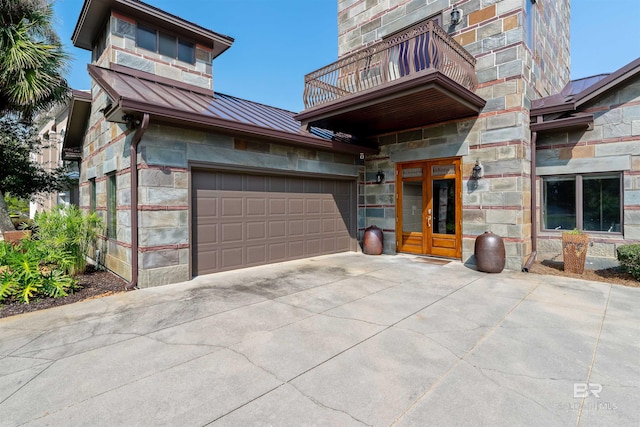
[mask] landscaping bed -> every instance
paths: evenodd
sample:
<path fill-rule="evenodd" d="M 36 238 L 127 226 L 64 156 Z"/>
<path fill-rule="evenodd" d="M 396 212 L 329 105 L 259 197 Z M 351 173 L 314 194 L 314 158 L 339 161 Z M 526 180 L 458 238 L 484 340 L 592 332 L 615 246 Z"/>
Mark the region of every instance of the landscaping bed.
<path fill-rule="evenodd" d="M 16 301 L 7 302 L 6 304 L 0 305 L 0 318 L 2 318 L 63 305 L 73 303 L 84 300 L 106 296 L 125 291 L 126 281 L 110 272 L 102 270 L 97 270 L 92 266 L 88 266 L 87 271 L 83 274 L 77 275 L 78 283 L 78 288 L 71 292 L 67 296 L 58 298 L 42 298 L 34 300 L 27 304 Z"/>

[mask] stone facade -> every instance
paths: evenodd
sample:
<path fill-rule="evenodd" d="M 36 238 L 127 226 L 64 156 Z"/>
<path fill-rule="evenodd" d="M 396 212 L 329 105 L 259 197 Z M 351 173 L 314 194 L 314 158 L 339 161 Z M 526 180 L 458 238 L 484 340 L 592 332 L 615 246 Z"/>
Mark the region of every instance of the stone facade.
<path fill-rule="evenodd" d="M 104 31 L 104 45 L 99 42 L 93 50 L 94 64 L 109 68 L 111 64 L 117 64 L 170 79 L 213 90 L 212 65 L 212 50 L 202 45 L 195 45 L 195 64 L 188 63 L 141 48 L 136 45 L 136 21 L 113 11 Z"/>
<path fill-rule="evenodd" d="M 614 227 L 611 232 L 590 232 L 590 245 L 587 255 L 595 257 L 615 258 L 617 246 L 640 240 L 640 78 L 636 78 L 616 88 L 605 96 L 587 105 L 582 111 L 594 115 L 593 129 L 585 131 L 559 132 L 540 135 L 537 144 L 537 175 L 543 178 L 547 176 L 610 172 L 623 174 L 623 218 L 622 227 Z M 561 254 L 560 233 L 548 230 L 540 230 L 538 242 L 538 253 Z M 538 206 L 543 206 L 542 190 L 538 190 Z M 538 211 L 539 224 L 541 213 Z"/>
<path fill-rule="evenodd" d="M 194 161 L 200 165 L 250 167 L 282 172 L 296 172 L 357 178 L 359 171 L 355 156 L 301 148 L 294 148 L 277 143 L 243 139 L 232 136 L 151 124 L 139 144 L 138 157 L 138 201 L 139 271 L 138 286 L 145 287 L 190 280 L 189 208 L 190 204 L 189 181 L 189 167 Z M 107 200 L 107 173 L 117 173 L 117 224 L 116 239 L 105 240 L 101 248 L 103 255 L 102 262 L 111 270 L 126 279 L 131 279 L 130 160 L 128 156 L 132 133 L 123 125 L 105 122 L 99 111 L 104 105 L 104 95 L 98 94 L 92 108 L 91 129 L 85 147 L 82 169 L 81 205 L 87 210 L 90 204 L 90 178 L 96 181 L 97 211 L 106 222 Z"/>
<path fill-rule="evenodd" d="M 367 173 L 361 181 L 363 197 L 359 200 L 360 230 L 371 224 L 383 228 L 385 235 L 385 252 L 395 252 L 395 163 L 451 157 L 463 157 L 463 262 L 472 260 L 475 237 L 487 230 L 504 237 L 507 256 L 506 268 L 519 270 L 531 251 L 530 152 L 529 112 L 532 99 L 560 91 L 569 80 L 569 2 L 565 0 L 531 3 L 530 20 L 526 13 L 529 0 L 476 0 L 464 1 L 442 0 L 343 0 L 338 2 L 338 42 L 340 55 L 346 55 L 386 36 L 432 16 L 439 16 L 444 29 L 477 59 L 476 70 L 479 82 L 476 93 L 488 102 L 478 117 L 439 124 L 419 129 L 407 129 L 397 133 L 377 136 L 377 141 L 381 148 L 381 154 L 367 158 L 365 169 Z M 483 179 L 470 183 L 471 171 L 477 160 L 483 167 Z M 453 5 L 463 11 L 461 23 L 452 26 L 450 15 Z M 383 170 L 388 182 L 379 187 L 371 177 L 379 169 Z M 527 45 L 527 31 L 532 31 L 532 46 Z"/>

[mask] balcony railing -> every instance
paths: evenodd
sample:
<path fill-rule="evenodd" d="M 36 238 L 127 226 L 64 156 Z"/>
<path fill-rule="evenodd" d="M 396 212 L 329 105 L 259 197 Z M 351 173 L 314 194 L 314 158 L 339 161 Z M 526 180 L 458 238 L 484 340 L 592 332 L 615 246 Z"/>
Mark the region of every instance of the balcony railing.
<path fill-rule="evenodd" d="M 474 91 L 477 85 L 477 79 L 475 71 L 475 58 L 446 33 L 446 31 L 432 21 L 428 21 L 415 26 L 403 32 L 346 56 L 335 62 L 305 76 L 304 103 L 306 109 L 335 101 L 346 96 L 358 93 L 415 74 L 424 70 L 437 70 L 469 90 Z"/>

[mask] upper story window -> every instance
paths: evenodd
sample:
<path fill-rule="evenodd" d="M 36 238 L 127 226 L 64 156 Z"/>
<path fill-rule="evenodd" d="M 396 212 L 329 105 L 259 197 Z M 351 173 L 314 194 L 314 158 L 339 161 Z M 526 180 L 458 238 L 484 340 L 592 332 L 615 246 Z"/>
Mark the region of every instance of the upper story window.
<path fill-rule="evenodd" d="M 534 24 L 534 20 L 535 6 L 536 0 L 525 0 L 525 43 L 532 51 L 534 47 L 534 30 L 535 32 Z"/>
<path fill-rule="evenodd" d="M 195 61 L 195 48 L 194 44 L 178 38 L 178 37 L 170 35 L 142 25 L 138 25 L 136 32 L 136 46 L 158 53 L 162 55 L 177 59 L 181 61 L 193 64 Z"/>

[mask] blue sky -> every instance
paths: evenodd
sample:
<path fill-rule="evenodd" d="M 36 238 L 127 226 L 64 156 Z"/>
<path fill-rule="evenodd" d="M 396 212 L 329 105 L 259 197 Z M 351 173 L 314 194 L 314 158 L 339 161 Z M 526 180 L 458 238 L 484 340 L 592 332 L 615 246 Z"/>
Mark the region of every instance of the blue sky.
<path fill-rule="evenodd" d="M 302 97 L 304 74 L 337 60 L 337 0 L 145 0 L 149 4 L 215 31 L 236 38 L 233 46 L 214 61 L 214 87 L 216 91 L 294 111 L 303 110 Z M 640 0 L 572 0 L 571 27 L 572 79 L 614 71 L 640 56 Z M 70 39 L 84 0 L 55 0 L 56 28 L 73 59 L 68 79 L 73 89 L 87 89 L 91 86 L 85 65 L 90 61 L 90 53 L 72 46 Z"/>

